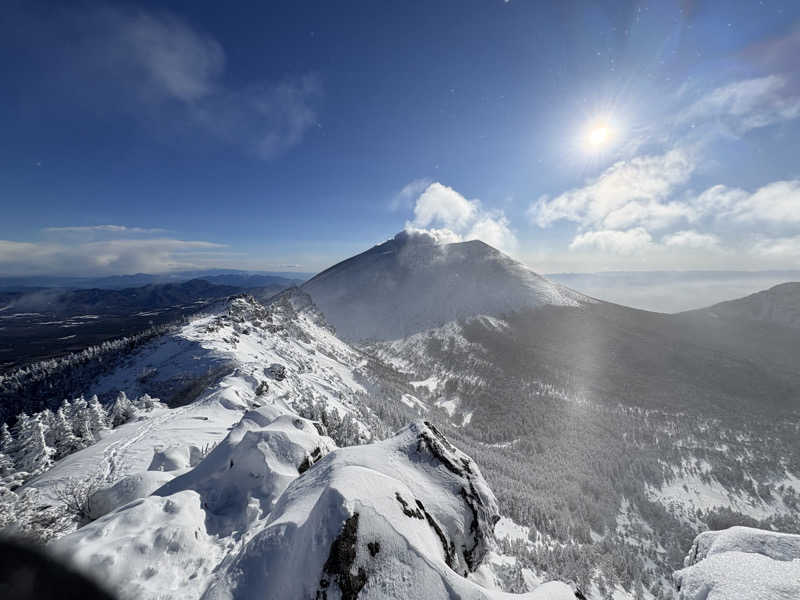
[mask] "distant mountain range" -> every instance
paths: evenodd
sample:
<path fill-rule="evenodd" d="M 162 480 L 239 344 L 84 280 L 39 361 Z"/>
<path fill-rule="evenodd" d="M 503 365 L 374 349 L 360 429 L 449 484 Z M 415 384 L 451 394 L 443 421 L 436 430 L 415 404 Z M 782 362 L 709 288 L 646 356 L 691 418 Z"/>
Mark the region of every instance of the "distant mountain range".
<path fill-rule="evenodd" d="M 66 277 L 56 276 L 0 277 L 0 291 L 15 291 L 38 288 L 87 289 L 91 288 L 106 289 L 121 289 L 166 283 L 178 283 L 194 279 L 201 279 L 220 285 L 229 285 L 243 287 L 257 287 L 275 284 L 287 286 L 300 284 L 311 276 L 311 273 L 291 272 L 257 272 L 226 269 L 214 269 L 154 274 L 140 274 L 95 277 Z"/>

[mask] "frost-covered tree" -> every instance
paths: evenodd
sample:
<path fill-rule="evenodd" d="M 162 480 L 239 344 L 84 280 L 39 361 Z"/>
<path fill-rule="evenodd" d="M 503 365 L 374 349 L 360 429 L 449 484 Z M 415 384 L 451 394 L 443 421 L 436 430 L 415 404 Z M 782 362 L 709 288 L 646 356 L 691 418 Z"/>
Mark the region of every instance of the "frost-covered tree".
<path fill-rule="evenodd" d="M 90 399 L 88 405 L 88 419 L 90 429 L 96 440 L 98 432 L 109 427 L 108 416 L 104 408 L 99 401 L 97 395 L 93 395 Z"/>
<path fill-rule="evenodd" d="M 9 534 L 25 537 L 36 542 L 45 543 L 63 534 L 71 524 L 68 515 L 65 515 L 63 510 L 55 506 L 44 506 L 35 488 L 27 488 L 18 492 L 7 491 L 4 495 L 0 489 L 0 534 Z"/>
<path fill-rule="evenodd" d="M 13 459 L 8 455 L 0 451 L 0 488 L 4 485 L 4 480 L 15 472 L 15 465 Z"/>
<path fill-rule="evenodd" d="M 67 415 L 71 412 L 69 403 L 65 400 L 61 407 L 56 412 L 53 427 L 51 431 L 56 451 L 56 458 L 61 458 L 75 452 L 83 447 L 80 441 L 74 433 L 72 425 Z"/>
<path fill-rule="evenodd" d="M 91 418 L 88 404 L 84 398 L 81 396 L 74 400 L 72 405 L 71 418 L 72 429 L 75 436 L 79 441 L 80 448 L 84 448 L 94 443 L 95 439 L 91 427 Z"/>
<path fill-rule="evenodd" d="M 124 391 L 120 391 L 110 411 L 110 419 L 112 427 L 117 427 L 135 418 L 137 413 L 136 409 L 128 398 Z"/>
<path fill-rule="evenodd" d="M 17 450 L 15 458 L 16 465 L 19 470 L 24 471 L 33 476 L 43 472 L 52 466 L 55 450 L 46 444 L 46 428 L 38 413 L 25 421 L 20 429 L 17 439 Z"/>
<path fill-rule="evenodd" d="M 11 453 L 13 445 L 13 438 L 7 424 L 3 423 L 0 427 L 0 452 L 7 454 L 7 455 Z"/>
<path fill-rule="evenodd" d="M 157 400 L 153 398 L 148 394 L 144 394 L 139 396 L 134 403 L 134 408 L 141 410 L 152 410 L 156 405 Z"/>

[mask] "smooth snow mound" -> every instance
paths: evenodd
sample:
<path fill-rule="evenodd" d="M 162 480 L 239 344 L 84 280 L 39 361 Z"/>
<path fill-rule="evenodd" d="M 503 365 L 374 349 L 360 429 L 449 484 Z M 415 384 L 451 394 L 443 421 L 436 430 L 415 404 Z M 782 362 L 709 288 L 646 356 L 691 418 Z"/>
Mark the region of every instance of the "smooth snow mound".
<path fill-rule="evenodd" d="M 685 561 L 686 567 L 674 574 L 680 600 L 740 600 L 745 598 L 757 600 L 795 600 L 800 597 L 800 536 L 742 527 L 733 527 L 727 530 L 704 532 L 697 537 Z"/>
<path fill-rule="evenodd" d="M 92 494 L 89 499 L 90 517 L 96 519 L 134 500 L 148 496 L 172 479 L 175 475 L 161 471 L 145 471 L 147 472 L 133 474 L 122 478 L 111 486 L 100 489 Z"/>

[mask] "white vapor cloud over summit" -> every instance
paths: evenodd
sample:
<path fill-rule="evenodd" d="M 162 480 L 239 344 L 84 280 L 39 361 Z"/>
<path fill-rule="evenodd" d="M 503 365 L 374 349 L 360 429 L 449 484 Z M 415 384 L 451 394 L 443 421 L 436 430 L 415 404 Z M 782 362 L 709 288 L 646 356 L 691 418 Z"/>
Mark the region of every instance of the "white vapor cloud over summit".
<path fill-rule="evenodd" d="M 515 254 L 518 248 L 517 238 L 510 228 L 508 220 L 503 212 L 498 210 L 485 210 L 478 199 L 469 200 L 452 188 L 437 182 L 428 185 L 417 199 L 414 208 L 414 219 L 406 224 L 406 230 L 426 230 L 436 239 L 443 242 L 465 241 L 478 239 L 509 254 Z"/>

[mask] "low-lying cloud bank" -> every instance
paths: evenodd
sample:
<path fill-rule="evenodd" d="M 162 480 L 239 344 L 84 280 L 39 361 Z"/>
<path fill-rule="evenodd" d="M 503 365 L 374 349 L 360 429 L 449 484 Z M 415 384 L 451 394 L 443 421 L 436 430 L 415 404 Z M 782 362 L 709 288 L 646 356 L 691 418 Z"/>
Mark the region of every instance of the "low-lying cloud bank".
<path fill-rule="evenodd" d="M 658 312 L 672 313 L 701 308 L 720 302 L 743 297 L 788 281 L 800 281 L 800 270 L 794 271 L 726 272 L 722 271 L 673 271 L 582 273 L 569 273 L 547 274 L 548 278 L 596 298 L 632 307 Z"/>
<path fill-rule="evenodd" d="M 107 225 L 96 227 L 74 228 L 49 228 L 45 231 L 51 238 L 44 241 L 28 242 L 0 240 L 0 274 L 10 276 L 49 275 L 73 275 L 84 276 L 144 273 L 160 273 L 177 270 L 187 270 L 215 266 L 227 256 L 226 245 L 200 240 L 183 240 L 164 237 L 150 238 L 120 238 L 125 233 L 140 234 L 148 230 Z M 95 239 L 100 232 L 113 235 L 116 239 Z M 73 235 L 77 228 L 82 234 L 79 239 L 86 240 L 88 236 L 91 241 L 77 241 Z M 52 238 L 55 232 L 66 234 Z M 95 237 L 84 235 L 90 232 L 94 233 Z"/>

